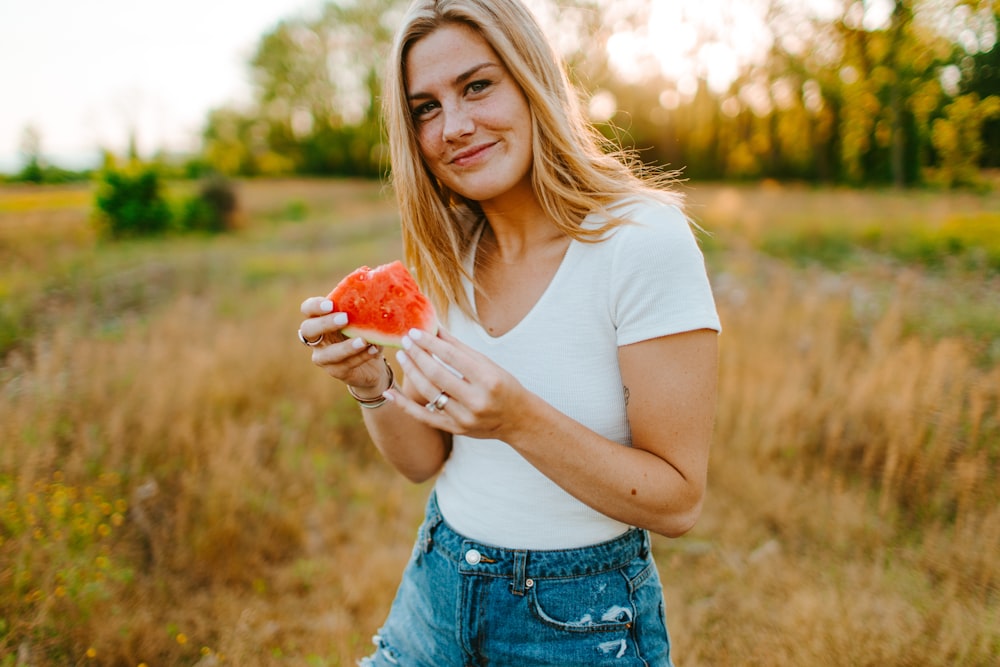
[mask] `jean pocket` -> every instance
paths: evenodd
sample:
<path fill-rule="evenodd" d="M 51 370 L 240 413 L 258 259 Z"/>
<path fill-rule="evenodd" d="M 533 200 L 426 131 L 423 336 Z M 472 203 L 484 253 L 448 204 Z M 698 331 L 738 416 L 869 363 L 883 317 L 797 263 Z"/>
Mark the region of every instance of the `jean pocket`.
<path fill-rule="evenodd" d="M 619 632 L 631 628 L 635 614 L 632 588 L 627 577 L 620 570 L 605 573 L 567 579 L 545 579 L 536 581 L 529 593 L 529 603 L 532 614 L 540 622 L 549 627 L 570 632 Z"/>
<path fill-rule="evenodd" d="M 654 585 L 658 588 L 660 585 L 655 562 L 650 558 L 637 559 L 630 565 L 630 569 L 626 574 L 630 589 L 634 591 L 638 590 L 645 585 L 650 584 Z"/>

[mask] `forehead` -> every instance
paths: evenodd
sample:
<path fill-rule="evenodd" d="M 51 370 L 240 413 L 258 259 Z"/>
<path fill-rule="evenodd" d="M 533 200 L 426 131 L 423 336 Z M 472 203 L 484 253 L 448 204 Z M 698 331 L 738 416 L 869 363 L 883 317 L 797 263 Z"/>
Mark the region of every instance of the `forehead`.
<path fill-rule="evenodd" d="M 411 45 L 404 63 L 404 72 L 406 87 L 409 93 L 428 90 L 435 85 L 450 84 L 471 67 L 488 63 L 501 64 L 494 50 L 481 35 L 470 27 L 462 24 L 446 24 L 418 40 Z"/>

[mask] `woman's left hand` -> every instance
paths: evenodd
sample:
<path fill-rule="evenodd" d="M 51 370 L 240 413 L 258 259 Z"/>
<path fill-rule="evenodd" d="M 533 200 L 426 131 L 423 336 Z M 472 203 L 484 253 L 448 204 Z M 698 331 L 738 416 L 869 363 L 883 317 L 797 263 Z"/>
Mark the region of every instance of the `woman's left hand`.
<path fill-rule="evenodd" d="M 413 330 L 403 340 L 404 350 L 397 353 L 397 359 L 405 373 L 408 390 L 412 389 L 424 399 L 423 403 L 412 400 L 399 390 L 390 391 L 392 400 L 414 418 L 436 428 L 452 433 L 474 437 L 503 439 L 504 432 L 516 427 L 513 416 L 519 414 L 518 407 L 528 393 L 516 378 L 483 355 L 464 344 L 442 329 L 436 337 L 424 331 Z"/>

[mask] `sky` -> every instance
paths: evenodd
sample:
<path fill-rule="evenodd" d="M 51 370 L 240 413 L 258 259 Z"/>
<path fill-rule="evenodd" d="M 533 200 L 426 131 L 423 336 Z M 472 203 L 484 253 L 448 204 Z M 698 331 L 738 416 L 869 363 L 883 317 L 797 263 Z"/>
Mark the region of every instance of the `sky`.
<path fill-rule="evenodd" d="M 0 0 L 0 172 L 19 169 L 23 133 L 30 124 L 39 131 L 43 156 L 60 167 L 81 168 L 95 160 L 100 146 L 122 151 L 127 144 L 130 128 L 135 127 L 140 151 L 154 151 L 162 147 L 183 151 L 194 147 L 209 109 L 250 99 L 249 61 L 261 37 L 281 20 L 317 12 L 322 0 L 51 0 Z"/>
<path fill-rule="evenodd" d="M 322 0 L 41 0 L 0 0 L 0 172 L 14 172 L 23 164 L 22 149 L 25 130 L 30 126 L 39 132 L 42 154 L 50 163 L 71 169 L 96 165 L 102 147 L 123 153 L 133 128 L 141 155 L 150 155 L 161 148 L 182 152 L 195 150 L 209 109 L 250 101 L 249 60 L 261 37 L 281 20 L 318 12 Z M 624 35 L 610 55 L 626 74 L 651 43 L 660 47 L 686 43 L 687 34 L 676 30 L 689 20 L 713 20 L 735 0 L 701 0 L 679 13 L 678 7 L 687 3 L 656 1 L 650 27 L 655 40 L 647 40 L 648 35 Z M 732 71 L 735 52 L 718 51 L 700 55 L 717 74 Z M 682 52 L 658 51 L 652 54 L 661 64 L 685 62 Z"/>
<path fill-rule="evenodd" d="M 148 156 L 161 149 L 178 152 L 196 152 L 207 113 L 214 108 L 249 103 L 252 90 L 248 63 L 262 36 L 282 20 L 317 14 L 325 0 L 0 0 L 0 173 L 11 173 L 21 168 L 23 137 L 29 125 L 39 132 L 42 155 L 49 163 L 72 169 L 96 166 L 102 147 L 124 153 L 131 131 L 135 131 L 140 154 Z M 611 63 L 625 79 L 640 80 L 651 66 L 677 81 L 678 91 L 697 86 L 694 77 L 704 77 L 715 90 L 725 91 L 741 63 L 752 62 L 768 49 L 769 32 L 762 19 L 765 0 L 653 0 L 649 23 L 635 32 L 624 29 L 607 44 Z M 884 20 L 890 0 L 868 0 L 865 19 Z M 809 6 L 814 13 L 837 5 L 837 0 L 784 0 L 788 6 Z M 606 0 L 613 10 L 624 12 L 641 0 Z M 705 29 L 716 36 L 706 40 Z M 613 99 L 605 105 L 613 112 Z"/>

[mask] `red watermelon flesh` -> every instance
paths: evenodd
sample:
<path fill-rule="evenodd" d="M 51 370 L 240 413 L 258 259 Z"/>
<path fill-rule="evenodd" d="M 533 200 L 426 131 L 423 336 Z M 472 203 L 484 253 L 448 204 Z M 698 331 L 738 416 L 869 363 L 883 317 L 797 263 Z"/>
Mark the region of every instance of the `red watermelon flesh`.
<path fill-rule="evenodd" d="M 410 273 L 399 260 L 372 269 L 364 265 L 347 275 L 327 297 L 333 301 L 335 310 L 348 313 L 348 324 L 343 330 L 344 334 L 351 337 L 360 337 L 374 344 L 400 347 L 403 336 L 413 327 L 433 333 L 438 331 L 438 321 L 432 304 L 421 291 Z"/>

